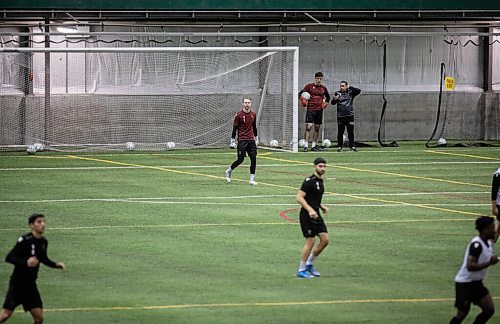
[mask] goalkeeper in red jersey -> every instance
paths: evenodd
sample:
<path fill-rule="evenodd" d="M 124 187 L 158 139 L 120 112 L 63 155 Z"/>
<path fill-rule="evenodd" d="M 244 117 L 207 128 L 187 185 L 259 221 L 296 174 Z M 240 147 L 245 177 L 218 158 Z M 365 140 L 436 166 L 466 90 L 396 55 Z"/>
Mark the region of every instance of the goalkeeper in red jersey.
<path fill-rule="evenodd" d="M 319 147 L 317 145 L 320 127 L 323 122 L 323 111 L 327 106 L 330 99 L 330 96 L 326 87 L 322 84 L 323 76 L 322 72 L 317 72 L 315 75 L 315 82 L 307 84 L 299 93 L 299 98 L 303 107 L 307 107 L 305 123 L 306 128 L 305 131 L 305 142 L 304 151 L 308 151 L 308 146 L 310 135 L 310 131 L 314 124 L 313 142 L 311 147 L 313 151 L 319 151 Z M 309 99 L 302 94 L 306 92 L 309 94 Z"/>
<path fill-rule="evenodd" d="M 256 113 L 253 111 L 251 106 L 252 102 L 250 97 L 245 97 L 243 100 L 243 106 L 241 111 L 236 114 L 233 124 L 233 129 L 230 144 L 230 148 L 237 148 L 237 158 L 225 172 L 225 176 L 227 183 L 231 182 L 232 171 L 241 164 L 247 154 L 250 158 L 250 177 L 249 184 L 256 185 L 255 179 L 256 163 L 257 150 L 258 140 L 256 122 Z M 236 140 L 236 134 L 237 136 L 237 143 Z"/>

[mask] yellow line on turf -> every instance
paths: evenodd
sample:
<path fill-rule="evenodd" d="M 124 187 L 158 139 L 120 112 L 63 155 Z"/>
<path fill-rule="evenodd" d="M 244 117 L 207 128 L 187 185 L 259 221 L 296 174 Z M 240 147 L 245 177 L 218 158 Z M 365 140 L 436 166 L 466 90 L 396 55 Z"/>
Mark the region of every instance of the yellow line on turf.
<path fill-rule="evenodd" d="M 257 226 L 280 225 L 296 225 L 296 223 L 290 222 L 246 222 L 241 223 L 215 223 L 165 224 L 156 224 L 124 225 L 105 225 L 73 227 L 50 227 L 49 231 L 80 230 L 118 229 L 149 228 L 159 228 L 204 227 L 243 226 Z M 377 224 L 400 223 L 415 223 L 438 222 L 460 222 L 471 221 L 473 218 L 438 218 L 436 219 L 418 219 L 396 220 L 351 220 L 329 221 L 324 222 L 329 225 L 356 224 Z M 18 231 L 23 230 L 23 228 L 0 228 L 0 231 Z"/>
<path fill-rule="evenodd" d="M 363 200 L 373 201 L 386 203 L 393 204 L 397 204 L 422 208 L 436 210 L 467 215 L 478 216 L 483 216 L 482 214 L 451 209 L 432 206 L 427 205 L 423 204 L 415 204 L 398 201 L 376 198 L 365 197 L 356 195 L 348 194 L 342 194 L 331 192 L 325 191 L 325 194 L 330 195 L 346 197 Z M 261 157 L 264 159 L 274 160 L 278 161 L 292 163 L 312 165 L 310 162 L 296 161 L 291 160 L 268 157 Z M 335 166 L 332 167 L 343 168 L 358 171 L 370 172 L 370 170 L 365 170 L 345 167 Z"/>
<path fill-rule="evenodd" d="M 470 183 L 441 179 L 426 177 L 409 175 L 397 173 L 388 172 L 363 169 L 342 166 L 333 164 L 329 164 L 328 167 L 347 170 L 361 172 L 380 174 L 400 177 L 407 178 L 425 180 L 440 182 L 463 185 L 490 188 L 490 186 L 486 185 Z M 273 160 L 284 162 L 284 161 L 293 162 L 293 161 L 268 157 L 264 157 L 262 158 Z M 312 163 L 307 163 L 300 161 L 296 161 L 297 163 L 304 164 L 310 164 Z"/>
<path fill-rule="evenodd" d="M 70 155 L 67 155 L 68 158 L 107 163 L 116 165 L 133 166 L 148 169 L 158 170 L 180 174 L 192 175 L 220 179 L 224 179 L 224 177 L 195 172 L 183 171 L 161 167 L 151 166 L 129 163 L 120 162 L 109 160 Z M 438 207 L 430 206 L 419 204 L 415 204 L 397 201 L 375 198 L 363 197 L 347 194 L 342 194 L 331 192 L 325 192 L 326 194 L 364 200 L 411 206 L 460 214 L 478 216 L 482 216 L 482 214 L 462 211 Z M 271 183 L 259 182 L 260 185 L 279 188 L 297 190 L 297 188 L 291 186 L 281 185 Z M 261 159 L 267 159 L 307 165 L 311 165 L 311 163 L 306 162 L 273 158 L 266 156 L 262 156 Z M 235 181 L 246 182 L 246 180 L 234 179 Z"/>
<path fill-rule="evenodd" d="M 453 156 L 468 157 L 480 159 L 490 160 L 494 160 L 498 161 L 499 159 L 497 158 L 487 157 L 475 155 L 463 154 L 447 152 L 436 151 L 430 150 L 425 150 L 425 152 L 429 153 L 438 154 L 449 155 Z"/>
<path fill-rule="evenodd" d="M 291 306 L 332 305 L 355 304 L 367 304 L 398 303 L 402 304 L 411 303 L 425 303 L 448 302 L 453 302 L 455 298 L 388 298 L 386 299 L 358 299 L 336 300 L 299 301 L 281 302 L 262 302 L 230 303 L 185 304 L 169 305 L 145 306 L 125 306 L 103 307 L 89 307 L 67 308 L 45 308 L 44 312 L 66 312 L 89 311 L 111 311 L 134 310 L 158 310 L 175 309 L 198 308 L 226 308 L 249 307 L 276 307 Z M 494 296 L 493 299 L 497 301 L 500 297 Z M 18 310 L 17 312 L 22 312 L 22 310 Z"/>

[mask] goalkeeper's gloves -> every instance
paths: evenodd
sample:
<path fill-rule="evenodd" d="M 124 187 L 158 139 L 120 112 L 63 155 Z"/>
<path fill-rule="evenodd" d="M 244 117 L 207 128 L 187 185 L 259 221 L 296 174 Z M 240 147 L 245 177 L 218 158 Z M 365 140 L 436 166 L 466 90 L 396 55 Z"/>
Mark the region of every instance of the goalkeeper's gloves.
<path fill-rule="evenodd" d="M 237 147 L 236 140 L 233 138 L 231 138 L 229 147 L 231 148 L 235 148 Z"/>
<path fill-rule="evenodd" d="M 258 136 L 255 136 L 255 145 L 258 145 L 259 143 L 259 141 Z"/>
<path fill-rule="evenodd" d="M 308 103 L 308 101 L 301 96 L 300 99 L 301 102 L 303 107 L 307 107 Z"/>
<path fill-rule="evenodd" d="M 322 109 L 326 109 L 328 105 L 328 103 L 324 101 L 322 101 L 321 106 Z"/>

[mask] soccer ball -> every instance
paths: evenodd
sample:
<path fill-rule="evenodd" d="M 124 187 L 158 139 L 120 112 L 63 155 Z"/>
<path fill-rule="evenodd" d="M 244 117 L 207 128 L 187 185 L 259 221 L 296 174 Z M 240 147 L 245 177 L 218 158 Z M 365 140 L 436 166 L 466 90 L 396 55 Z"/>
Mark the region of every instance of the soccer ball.
<path fill-rule="evenodd" d="M 305 99 L 305 100 L 309 100 L 310 98 L 310 94 L 307 92 L 303 92 L 301 95 L 301 97 Z"/>
<path fill-rule="evenodd" d="M 298 144 L 300 148 L 301 147 L 305 147 L 306 143 L 305 139 L 300 139 Z"/>
<path fill-rule="evenodd" d="M 324 147 L 331 147 L 331 141 L 328 139 L 324 139 L 323 142 Z"/>
<path fill-rule="evenodd" d="M 279 144 L 277 140 L 271 140 L 269 143 L 270 147 L 278 147 Z"/>
<path fill-rule="evenodd" d="M 345 133 L 343 136 L 343 142 L 348 142 L 348 137 Z"/>
<path fill-rule="evenodd" d="M 37 150 L 36 149 L 34 145 L 30 145 L 26 148 L 28 149 L 26 150 L 29 155 L 31 155 L 35 154 Z"/>
<path fill-rule="evenodd" d="M 173 142 L 167 142 L 167 149 L 169 150 L 171 150 L 175 149 L 175 143 Z"/>
<path fill-rule="evenodd" d="M 446 139 L 445 139 L 441 137 L 441 139 L 440 137 L 437 141 L 437 146 L 447 146 L 447 142 Z"/>
<path fill-rule="evenodd" d="M 131 151 L 133 151 L 135 148 L 135 143 L 131 142 L 127 142 L 126 145 L 126 150 Z"/>
<path fill-rule="evenodd" d="M 44 145 L 40 143 L 37 143 L 33 144 L 34 149 L 37 151 L 43 151 L 44 149 Z"/>

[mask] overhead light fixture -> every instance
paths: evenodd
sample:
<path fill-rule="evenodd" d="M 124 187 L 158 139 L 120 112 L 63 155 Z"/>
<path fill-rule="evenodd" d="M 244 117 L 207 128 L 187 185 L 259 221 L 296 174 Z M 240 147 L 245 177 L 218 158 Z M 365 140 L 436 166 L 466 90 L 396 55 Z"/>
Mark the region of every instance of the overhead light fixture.
<path fill-rule="evenodd" d="M 73 34 L 78 32 L 78 28 L 75 26 L 58 26 L 56 29 L 58 32 L 68 34 Z"/>

